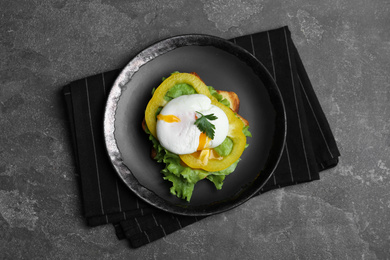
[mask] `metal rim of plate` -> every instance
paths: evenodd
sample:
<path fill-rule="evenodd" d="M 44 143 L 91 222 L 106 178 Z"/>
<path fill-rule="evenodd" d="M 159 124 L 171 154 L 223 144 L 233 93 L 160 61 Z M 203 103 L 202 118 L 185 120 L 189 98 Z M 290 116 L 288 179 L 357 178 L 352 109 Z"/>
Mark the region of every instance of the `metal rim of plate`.
<path fill-rule="evenodd" d="M 164 211 L 176 214 L 190 216 L 207 216 L 227 211 L 240 205 L 248 200 L 260 191 L 273 174 L 281 158 L 286 140 L 287 126 L 285 107 L 279 88 L 268 71 L 263 64 L 250 53 L 243 48 L 227 40 L 214 36 L 202 34 L 188 34 L 186 35 L 179 35 L 162 40 L 146 48 L 133 58 L 125 67 L 116 79 L 108 97 L 104 113 L 104 123 L 103 121 L 105 143 L 109 158 L 113 166 L 120 178 L 131 191 L 140 198 L 149 204 Z M 187 46 L 212 46 L 218 48 L 235 56 L 251 67 L 255 74 L 261 75 L 261 79 L 268 88 L 270 98 L 278 115 L 275 121 L 277 128 L 274 135 L 273 145 L 269 154 L 269 158 L 263 170 L 262 174 L 266 173 L 266 176 L 260 182 L 258 178 L 254 179 L 251 185 L 233 198 L 213 204 L 201 209 L 182 206 L 168 203 L 152 191 L 140 184 L 137 179 L 123 161 L 115 136 L 115 115 L 122 91 L 137 71 L 144 65 L 156 58 L 178 48 Z"/>

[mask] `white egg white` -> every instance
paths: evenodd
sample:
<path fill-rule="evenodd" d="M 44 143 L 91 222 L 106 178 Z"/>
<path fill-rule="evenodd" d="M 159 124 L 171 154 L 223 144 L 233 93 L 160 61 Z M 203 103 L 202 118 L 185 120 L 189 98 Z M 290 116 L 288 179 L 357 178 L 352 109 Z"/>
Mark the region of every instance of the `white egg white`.
<path fill-rule="evenodd" d="M 157 137 L 161 145 L 170 152 L 181 155 L 196 152 L 199 145 L 199 137 L 201 132 L 195 124 L 195 117 L 196 111 L 201 113 L 204 115 L 214 114 L 218 119 L 210 121 L 215 127 L 215 133 L 214 138 L 210 143 L 209 147 L 212 148 L 221 144 L 226 138 L 229 128 L 229 123 L 226 114 L 219 108 L 211 104 L 211 100 L 206 96 L 202 94 L 193 94 L 191 95 L 184 95 L 176 98 L 167 103 L 161 111 L 160 115 L 172 115 L 179 118 L 181 122 L 173 122 L 169 123 L 163 120 L 157 120 L 157 124 L 156 128 L 157 132 Z"/>

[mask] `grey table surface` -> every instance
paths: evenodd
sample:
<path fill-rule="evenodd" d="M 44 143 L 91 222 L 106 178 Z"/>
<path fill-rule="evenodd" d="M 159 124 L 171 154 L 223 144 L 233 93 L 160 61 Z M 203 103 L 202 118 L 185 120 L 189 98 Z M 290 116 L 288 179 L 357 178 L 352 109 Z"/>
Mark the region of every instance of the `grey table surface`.
<path fill-rule="evenodd" d="M 0 3 L 0 259 L 344 259 L 390 259 L 390 253 L 390 39 L 390 2 L 385 0 L 368 1 L 356 0 L 321 1 L 213 0 L 206 1 L 174 0 L 117 1 L 111 0 L 45 0 L 39 1 L 5 0 Z M 142 48 L 157 40 L 182 33 L 205 33 L 227 38 L 276 28 L 288 25 L 323 109 L 328 118 L 342 156 L 337 167 L 322 173 L 319 181 L 271 191 L 253 199 L 233 210 L 210 217 L 141 248 L 132 250 L 125 240 L 117 240 L 112 225 L 88 228 L 82 215 L 77 180 L 64 104 L 60 92 L 63 86 L 73 80 L 123 66 Z"/>

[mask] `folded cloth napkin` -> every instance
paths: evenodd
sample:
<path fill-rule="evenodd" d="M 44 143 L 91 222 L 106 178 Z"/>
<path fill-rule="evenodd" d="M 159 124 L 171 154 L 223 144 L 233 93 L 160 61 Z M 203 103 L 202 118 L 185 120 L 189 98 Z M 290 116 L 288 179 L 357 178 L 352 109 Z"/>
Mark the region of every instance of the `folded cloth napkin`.
<path fill-rule="evenodd" d="M 112 85 L 121 70 L 114 70 L 75 81 L 64 87 L 63 92 L 68 112 L 77 169 L 80 176 L 84 212 L 88 225 L 95 226 L 110 223 L 114 225 L 117 237 L 121 239 L 128 239 L 132 247 L 139 247 L 158 239 L 195 222 L 205 217 L 190 217 L 176 215 L 164 212 L 149 205 L 137 198 L 120 180 L 111 165 L 105 149 L 102 124 L 106 99 Z M 290 31 L 286 26 L 277 29 L 236 38 L 231 41 L 247 50 L 263 63 L 275 80 L 280 89 L 286 107 L 288 131 L 286 145 L 280 161 L 274 174 L 261 191 L 261 193 L 277 188 L 311 181 L 319 179 L 319 172 L 337 165 L 340 154 L 328 123 L 316 96 L 298 53 L 292 41 Z"/>

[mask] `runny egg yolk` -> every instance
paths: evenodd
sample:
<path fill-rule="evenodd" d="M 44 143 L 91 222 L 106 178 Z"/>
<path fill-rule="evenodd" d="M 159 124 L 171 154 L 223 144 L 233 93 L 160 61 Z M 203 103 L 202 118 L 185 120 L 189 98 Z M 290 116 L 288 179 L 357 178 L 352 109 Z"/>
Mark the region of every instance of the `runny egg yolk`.
<path fill-rule="evenodd" d="M 180 122 L 181 120 L 177 116 L 173 115 L 165 115 L 159 114 L 158 116 L 157 114 L 157 119 L 160 120 L 162 120 L 168 123 Z"/>
<path fill-rule="evenodd" d="M 209 145 L 212 139 L 207 136 L 204 132 L 201 132 L 199 136 L 199 144 L 197 150 L 197 151 L 202 150 L 208 147 L 209 147 Z"/>

